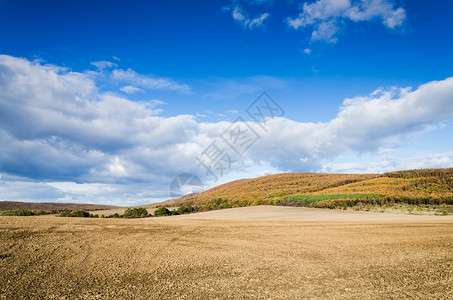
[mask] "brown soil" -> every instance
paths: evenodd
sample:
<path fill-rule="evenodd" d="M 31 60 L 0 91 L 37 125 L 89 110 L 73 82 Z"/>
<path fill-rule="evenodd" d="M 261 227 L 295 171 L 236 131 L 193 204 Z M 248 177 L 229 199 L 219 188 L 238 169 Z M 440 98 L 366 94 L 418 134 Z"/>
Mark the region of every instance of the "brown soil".
<path fill-rule="evenodd" d="M 297 209 L 275 212 L 272 207 L 259 207 L 227 210 L 183 216 L 139 219 L 100 219 L 60 218 L 52 216 L 26 217 L 0 217 L 0 299 L 34 298 L 173 299 L 336 299 L 340 298 L 363 299 L 388 298 L 452 299 L 453 294 L 453 219 L 449 217 L 390 215 L 387 219 L 377 219 L 368 213 Z M 321 220 L 314 220 L 317 214 Z"/>

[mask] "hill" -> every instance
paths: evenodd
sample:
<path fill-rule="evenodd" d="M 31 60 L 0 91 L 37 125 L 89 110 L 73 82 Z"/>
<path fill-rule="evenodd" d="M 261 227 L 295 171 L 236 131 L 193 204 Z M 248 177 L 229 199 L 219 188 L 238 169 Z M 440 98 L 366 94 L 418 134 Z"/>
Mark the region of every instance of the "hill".
<path fill-rule="evenodd" d="M 363 175 L 357 174 L 330 174 L 308 173 L 283 173 L 281 174 L 271 175 L 250 179 L 243 179 L 224 184 L 211 189 L 188 198 L 180 199 L 179 202 L 185 202 L 193 204 L 207 204 L 210 200 L 218 199 L 239 202 L 235 204 L 250 203 L 261 204 L 261 202 L 269 200 L 273 198 L 297 194 L 305 194 L 314 193 L 329 188 L 337 187 L 378 177 L 380 175 L 370 174 Z"/>
<path fill-rule="evenodd" d="M 65 210 L 65 209 L 70 210 L 84 210 L 88 211 L 103 210 L 119 208 L 116 206 L 107 205 L 87 204 L 65 203 L 40 203 L 22 202 L 4 201 L 0 201 L 0 211 L 9 210 L 40 210 L 54 212 L 59 212 Z"/>
<path fill-rule="evenodd" d="M 340 207 L 344 208 L 367 205 L 389 206 L 396 204 L 419 205 L 453 205 L 453 168 L 447 169 L 432 169 L 399 171 L 380 174 L 337 174 L 303 173 L 288 173 L 272 175 L 251 179 L 242 179 L 218 186 L 204 192 L 174 201 L 172 205 L 178 206 L 186 204 L 194 206 L 199 210 L 207 210 L 219 208 L 250 206 L 265 204 L 270 205 L 281 205 L 304 206 L 327 208 L 335 208 Z"/>

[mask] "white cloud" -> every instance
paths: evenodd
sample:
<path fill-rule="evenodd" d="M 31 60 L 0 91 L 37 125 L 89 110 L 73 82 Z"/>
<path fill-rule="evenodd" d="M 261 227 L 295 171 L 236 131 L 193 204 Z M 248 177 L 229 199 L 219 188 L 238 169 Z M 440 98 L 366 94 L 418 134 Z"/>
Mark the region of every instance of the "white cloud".
<path fill-rule="evenodd" d="M 275 174 L 271 171 L 269 170 L 265 170 L 260 172 L 257 174 L 260 176 L 265 176 Z"/>
<path fill-rule="evenodd" d="M 117 69 L 113 71 L 113 78 L 118 81 L 126 83 L 136 87 L 153 90 L 164 90 L 175 91 L 185 93 L 190 93 L 191 89 L 189 85 L 179 83 L 169 78 L 158 77 L 151 75 L 143 75 L 138 73 L 131 69 L 125 70 Z"/>
<path fill-rule="evenodd" d="M 299 161 L 302 157 L 307 164 L 319 164 L 321 159 L 334 157 L 340 154 L 352 152 L 360 153 L 373 152 L 377 151 L 381 148 L 402 143 L 407 136 L 430 128 L 431 124 L 448 120 L 453 118 L 453 77 L 440 81 L 435 81 L 422 85 L 412 92 L 408 89 L 392 89 L 388 91 L 379 90 L 368 96 L 358 97 L 345 100 L 336 117 L 327 123 L 302 123 L 282 118 L 276 118 L 269 121 L 269 131 L 252 151 L 254 155 L 260 159 L 270 158 L 276 160 L 275 164 L 282 168 L 293 169 L 300 165 Z"/>
<path fill-rule="evenodd" d="M 122 91 L 128 94 L 131 94 L 139 92 L 144 92 L 144 90 L 133 86 L 128 85 L 130 86 L 125 86 L 119 89 Z"/>
<path fill-rule="evenodd" d="M 77 194 L 90 195 L 96 195 L 108 193 L 117 191 L 118 190 L 110 185 L 97 183 L 86 183 L 78 184 L 74 182 L 48 182 L 45 184 L 65 193 Z"/>
<path fill-rule="evenodd" d="M 25 195 L 23 189 L 27 188 L 39 198 L 48 198 L 79 202 L 84 199 L 108 203 L 110 199 L 126 199 L 126 203 L 165 197 L 168 185 L 174 176 L 183 172 L 193 172 L 201 175 L 206 182 L 205 171 L 197 166 L 196 157 L 232 123 L 228 122 L 203 122 L 190 115 L 180 115 L 172 117 L 159 117 L 154 107 L 163 103 L 159 101 L 135 102 L 111 93 L 99 91 L 95 81 L 87 75 L 8 56 L 0 56 L 0 171 L 3 175 L 0 182 L 0 193 L 4 199 L 33 199 L 32 194 Z M 377 90 L 369 95 L 345 100 L 337 115 L 330 122 L 316 123 L 305 123 L 278 117 L 267 121 L 267 133 L 256 124 L 250 123 L 262 138 L 247 151 L 246 164 L 236 163 L 243 175 L 257 166 L 266 166 L 259 170 L 316 171 L 322 170 L 323 162 L 339 155 L 354 153 L 377 153 L 389 148 L 396 148 L 409 136 L 427 129 L 434 124 L 453 119 L 453 78 L 430 82 L 415 89 L 403 89 Z M 407 163 L 403 166 L 443 166 L 451 163 L 450 154 L 426 159 L 424 164 Z M 53 183 L 69 182 L 66 186 L 28 182 L 20 183 L 25 180 L 34 180 Z M 97 191 L 104 191 L 99 187 L 107 188 L 106 197 L 98 197 Z M 79 184 L 85 184 L 94 191 L 85 193 Z M 333 165 L 324 167 L 340 171 L 343 166 Z M 7 179 L 10 175 L 19 176 L 26 179 Z M 149 190 L 154 194 L 139 194 Z M 385 164 L 380 170 L 390 168 Z M 349 169 L 359 168 L 350 164 Z"/>
<path fill-rule="evenodd" d="M 163 201 L 168 199 L 168 190 L 161 193 L 156 192 L 160 187 L 151 183 L 106 184 L 104 183 L 84 183 L 68 182 L 64 181 L 60 182 L 40 182 L 23 180 L 19 178 L 0 181 L 0 201 L 15 201 L 38 202 L 56 202 L 77 203 L 108 204 L 122 206 L 132 206 L 142 204 L 146 204 L 158 201 Z"/>
<path fill-rule="evenodd" d="M 260 27 L 262 26 L 264 21 L 269 17 L 270 17 L 270 14 L 268 13 L 264 13 L 260 14 L 256 17 L 249 20 L 248 27 L 251 28 Z"/>
<path fill-rule="evenodd" d="M 97 67 L 100 70 L 109 69 L 107 68 L 117 67 L 117 64 L 114 63 L 109 61 L 94 61 L 96 62 L 91 62 L 92 65 Z"/>
<path fill-rule="evenodd" d="M 447 153 L 439 153 L 439 154 L 415 157 L 404 159 L 388 159 L 384 161 L 361 163 L 341 163 L 324 165 L 321 170 L 322 172 L 337 173 L 376 173 L 376 174 L 393 171 L 417 169 L 436 168 L 451 168 L 453 165 L 453 152 L 449 152 Z"/>
<path fill-rule="evenodd" d="M 334 37 L 341 28 L 347 21 L 352 22 L 359 22 L 370 21 L 374 19 L 379 19 L 387 28 L 394 29 L 403 24 L 407 14 L 403 8 L 394 8 L 394 5 L 388 0 L 317 0 L 316 2 L 310 3 L 304 3 L 302 7 L 302 12 L 295 18 L 288 18 L 286 24 L 295 29 L 310 27 L 313 29 L 312 34 L 311 41 L 315 41 L 322 40 L 328 42 L 336 42 L 337 38 Z"/>
<path fill-rule="evenodd" d="M 127 177 L 130 175 L 126 169 L 126 167 L 119 157 L 117 156 L 113 158 L 111 162 L 107 167 L 111 176 L 118 177 Z"/>
<path fill-rule="evenodd" d="M 118 175 L 114 168 L 109 168 L 114 157 L 136 151 L 135 147 L 142 147 L 152 152 L 162 151 L 171 145 L 178 145 L 178 141 L 173 142 L 173 138 L 184 141 L 185 135 L 191 133 L 190 127 L 197 125 L 191 116 L 179 116 L 165 119 L 157 116 L 154 107 L 164 103 L 158 99 L 147 102 L 134 102 L 108 93 L 104 94 L 98 92 L 95 83 L 83 74 L 67 71 L 63 73 L 28 61 L 7 56 L 0 56 L 0 151 L 0 166 L 4 172 L 13 172 L 31 177 L 78 180 L 82 177 L 89 180 L 110 174 L 114 177 Z M 140 169 L 142 164 L 132 162 L 126 163 L 131 160 L 126 158 L 124 164 L 130 168 L 127 172 L 129 179 L 135 178 L 134 168 Z M 160 159 L 159 164 L 166 162 Z M 148 165 L 153 165 L 151 160 Z"/>
<path fill-rule="evenodd" d="M 374 18 L 380 18 L 385 26 L 392 29 L 397 26 L 402 25 L 406 17 L 405 10 L 402 8 L 394 9 L 393 4 L 386 0 L 363 0 L 356 3 L 344 12 L 344 16 L 355 22 L 366 21 L 370 20 Z"/>
<path fill-rule="evenodd" d="M 386 26 L 392 29 L 398 26 L 402 25 L 406 17 L 406 13 L 404 9 L 403 8 L 399 8 L 395 11 L 394 11 L 384 18 L 384 21 L 383 21 Z"/>
<path fill-rule="evenodd" d="M 270 13 L 266 12 L 257 13 L 254 17 L 250 17 L 249 13 L 245 10 L 243 5 L 252 6 L 265 6 L 263 5 L 272 6 L 273 4 L 273 0 L 254 0 L 250 1 L 244 0 L 233 1 L 230 5 L 223 7 L 223 11 L 230 13 L 234 20 L 240 24 L 247 29 L 253 29 L 257 28 L 264 27 L 264 23 L 271 15 Z"/>
<path fill-rule="evenodd" d="M 159 105 L 163 105 L 167 104 L 167 103 L 161 100 L 157 99 L 152 99 L 154 100 L 149 101 L 153 108 L 154 107 Z"/>
<path fill-rule="evenodd" d="M 261 27 L 264 25 L 264 21 L 271 16 L 269 13 L 263 13 L 259 14 L 253 18 L 249 17 L 248 13 L 244 11 L 242 7 L 240 6 L 235 6 L 232 10 L 232 15 L 233 19 L 243 26 L 245 28 L 252 29 L 256 28 Z"/>
<path fill-rule="evenodd" d="M 289 25 L 295 29 L 302 27 L 306 27 L 308 25 L 312 25 L 318 22 L 327 20 L 333 18 L 340 17 L 347 9 L 351 7 L 350 0 L 319 0 L 310 4 L 305 2 L 302 7 L 302 11 L 296 19 L 289 18 L 287 21 Z"/>
<path fill-rule="evenodd" d="M 234 8 L 232 13 L 233 19 L 234 19 L 239 22 L 243 24 L 245 24 L 249 22 L 249 20 L 244 14 L 241 8 L 237 6 L 235 7 Z"/>
<path fill-rule="evenodd" d="M 322 40 L 331 43 L 335 43 L 337 42 L 337 38 L 332 37 L 337 33 L 339 29 L 336 25 L 334 21 L 331 20 L 331 21 L 320 23 L 312 33 L 311 41 L 317 41 Z"/>

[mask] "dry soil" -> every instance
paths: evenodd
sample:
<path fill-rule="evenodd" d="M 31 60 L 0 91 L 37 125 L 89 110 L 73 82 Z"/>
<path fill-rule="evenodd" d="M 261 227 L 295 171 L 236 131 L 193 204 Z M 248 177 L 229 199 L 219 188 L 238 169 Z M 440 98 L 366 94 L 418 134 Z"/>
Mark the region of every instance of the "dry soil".
<path fill-rule="evenodd" d="M 379 298 L 453 299 L 453 217 L 413 216 L 298 208 L 250 207 L 179 216 L 139 219 L 100 219 L 60 218 L 52 216 L 20 217 L 0 217 L 0 299 L 28 298 L 67 299 L 99 298 L 106 299 L 271 299 L 375 299 Z"/>

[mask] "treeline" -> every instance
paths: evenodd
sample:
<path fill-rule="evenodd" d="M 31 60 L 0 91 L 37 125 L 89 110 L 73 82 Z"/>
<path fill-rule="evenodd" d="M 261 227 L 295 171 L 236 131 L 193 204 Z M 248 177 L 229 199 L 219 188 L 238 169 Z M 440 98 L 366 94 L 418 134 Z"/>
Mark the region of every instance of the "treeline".
<path fill-rule="evenodd" d="M 77 210 L 73 211 L 66 210 L 57 215 L 60 217 L 71 217 L 94 218 L 141 218 L 150 216 L 145 208 L 128 208 L 123 215 L 116 213 L 112 215 L 108 216 L 96 214 L 92 214 L 86 211 Z"/>
<path fill-rule="evenodd" d="M 184 204 L 176 209 L 170 210 L 164 206 L 158 206 L 154 212 L 154 214 L 148 213 L 146 209 L 142 208 L 134 208 L 132 209 L 128 208 L 123 215 L 116 213 L 110 217 L 117 218 L 133 218 L 148 217 L 152 217 L 178 215 L 186 214 L 196 212 L 200 206 L 192 206 L 188 204 Z"/>
<path fill-rule="evenodd" d="M 220 209 L 242 207 L 264 205 L 287 206 L 308 207 L 331 208 L 343 207 L 346 203 L 347 206 L 353 206 L 360 202 L 367 202 L 378 203 L 382 197 L 370 194 L 336 194 L 334 195 L 296 195 L 275 197 L 268 199 L 261 200 L 260 198 L 252 201 L 244 200 L 232 200 L 220 198 L 215 198 L 208 201 L 203 205 L 193 205 L 194 212 Z"/>
<path fill-rule="evenodd" d="M 199 211 L 197 209 L 201 206 L 192 206 L 188 204 L 183 204 L 185 205 L 182 205 L 176 209 L 171 210 L 171 211 L 164 206 L 160 206 L 154 211 L 154 215 L 157 216 L 161 216 L 180 215 Z"/>
<path fill-rule="evenodd" d="M 431 202 L 434 200 L 424 197 L 416 196 L 410 194 L 415 192 L 424 190 L 430 193 L 439 195 L 443 192 L 451 192 L 453 188 L 453 168 L 446 169 L 432 169 L 414 170 L 398 171 L 385 173 L 381 176 L 392 178 L 396 178 L 408 180 L 408 182 L 402 187 L 402 191 L 408 194 L 403 197 L 398 197 L 397 201 L 415 201 L 423 204 L 427 202 Z M 441 198 L 436 202 L 443 202 L 442 198 L 445 200 L 445 197 L 436 197 L 437 198 Z"/>
<path fill-rule="evenodd" d="M 94 215 L 88 212 L 84 211 L 77 210 L 73 211 L 65 211 L 61 212 L 58 216 L 63 217 L 72 217 L 95 218 L 140 218 L 158 216 L 165 216 L 186 214 L 196 212 L 200 206 L 193 206 L 186 204 L 181 206 L 176 209 L 171 210 L 171 211 L 164 206 L 160 206 L 154 211 L 154 215 L 150 213 L 144 208 L 129 208 L 125 210 L 124 214 L 120 214 L 116 213 L 112 215 L 107 216 L 95 214 Z"/>
<path fill-rule="evenodd" d="M 452 180 L 453 178 L 453 168 L 447 168 L 443 169 L 424 169 L 416 170 L 418 169 L 410 170 L 398 171 L 390 172 L 382 174 L 383 177 L 399 178 L 406 179 L 418 178 L 427 177 L 433 177 L 445 180 Z"/>
<path fill-rule="evenodd" d="M 277 201 L 275 205 L 292 206 L 301 206 L 319 208 L 331 208 L 331 209 L 359 207 L 366 205 L 385 207 L 392 206 L 399 204 L 404 204 L 420 206 L 424 206 L 431 205 L 435 206 L 444 205 L 453 205 L 453 197 L 447 198 L 419 197 L 415 198 L 404 196 L 383 196 L 368 194 L 358 194 L 356 195 L 325 195 L 330 197 L 326 199 L 318 199 L 305 196 L 300 199 L 297 199 L 297 195 L 288 197 L 284 200 Z"/>
<path fill-rule="evenodd" d="M 0 212 L 0 216 L 27 216 L 42 215 L 51 214 L 52 212 L 40 210 L 37 211 L 29 210 L 15 209 L 17 210 L 5 210 Z"/>
<path fill-rule="evenodd" d="M 383 207 L 388 206 L 392 206 L 396 204 L 421 205 L 453 205 L 453 197 L 419 197 L 397 196 L 384 196 L 372 194 L 330 194 L 326 195 L 296 195 L 276 197 L 264 200 L 258 199 L 252 201 L 242 200 L 234 200 L 224 199 L 220 197 L 209 200 L 203 205 L 196 204 L 192 206 L 195 212 L 229 208 L 264 205 L 288 206 L 322 208 L 339 209 L 351 208 L 356 206 L 360 207 L 366 205 L 379 206 Z"/>
<path fill-rule="evenodd" d="M 116 218 L 141 218 L 151 216 L 145 208 L 127 208 L 124 214 L 122 215 L 116 213 L 111 217 Z"/>
<path fill-rule="evenodd" d="M 60 217 L 73 217 L 92 218 L 99 218 L 99 215 L 97 214 L 92 214 L 86 211 L 78 210 L 71 211 L 67 210 L 64 210 L 57 215 Z"/>

